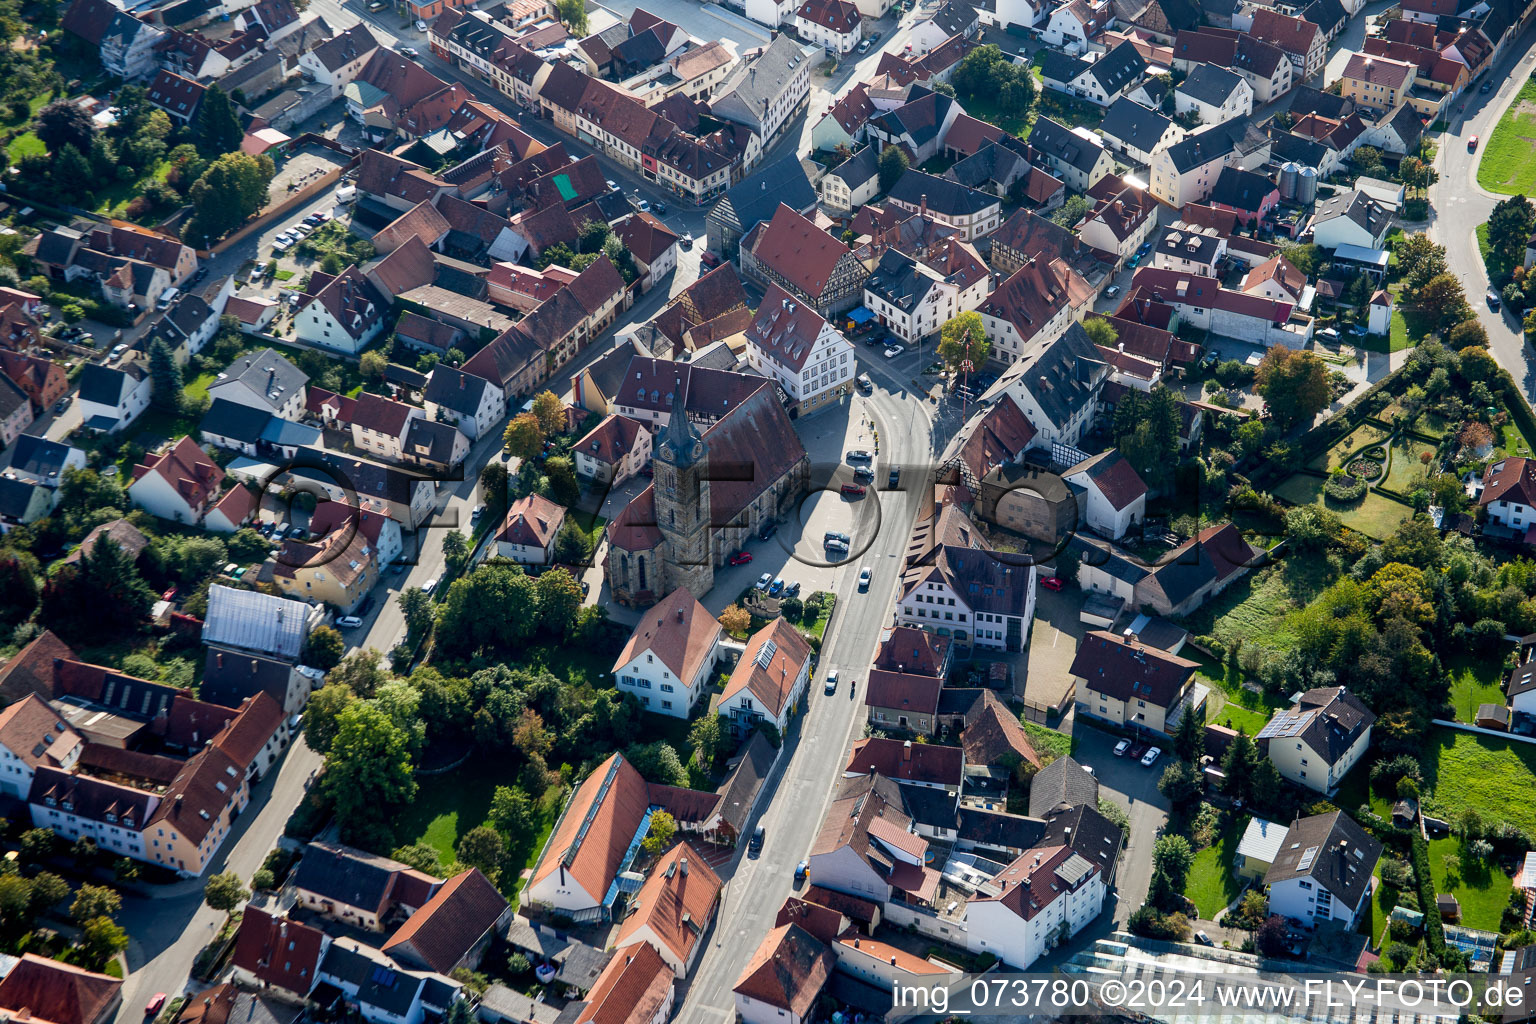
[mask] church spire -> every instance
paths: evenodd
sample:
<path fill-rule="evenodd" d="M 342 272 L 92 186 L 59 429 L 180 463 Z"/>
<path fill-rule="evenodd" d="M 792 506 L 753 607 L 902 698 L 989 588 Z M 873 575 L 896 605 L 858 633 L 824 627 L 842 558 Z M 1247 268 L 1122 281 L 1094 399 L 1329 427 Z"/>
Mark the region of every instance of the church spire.
<path fill-rule="evenodd" d="M 662 436 L 662 446 L 669 454 L 668 460 L 677 466 L 688 466 L 698 461 L 703 457 L 704 447 L 701 436 L 694 425 L 688 418 L 684 410 L 681 385 L 679 381 L 673 393 L 673 403 L 669 419 Z"/>

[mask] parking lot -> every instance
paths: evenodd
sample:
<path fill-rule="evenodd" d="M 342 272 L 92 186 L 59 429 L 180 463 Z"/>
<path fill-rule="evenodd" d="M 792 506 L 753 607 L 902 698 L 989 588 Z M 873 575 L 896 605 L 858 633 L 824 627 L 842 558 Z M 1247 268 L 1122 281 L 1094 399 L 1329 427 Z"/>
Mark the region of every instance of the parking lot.
<path fill-rule="evenodd" d="M 1113 752 L 1121 737 L 1097 729 L 1082 718 L 1072 723 L 1075 746 L 1073 758 L 1093 768 L 1101 786 L 1101 798 L 1108 799 L 1126 811 L 1130 820 L 1129 843 L 1120 863 L 1116 880 L 1117 903 L 1113 919 L 1122 925 L 1132 912 L 1145 902 L 1152 869 L 1152 847 L 1167 819 L 1167 803 L 1156 787 L 1169 757 L 1166 748 L 1151 767 L 1144 766 L 1128 752 L 1118 758 Z"/>

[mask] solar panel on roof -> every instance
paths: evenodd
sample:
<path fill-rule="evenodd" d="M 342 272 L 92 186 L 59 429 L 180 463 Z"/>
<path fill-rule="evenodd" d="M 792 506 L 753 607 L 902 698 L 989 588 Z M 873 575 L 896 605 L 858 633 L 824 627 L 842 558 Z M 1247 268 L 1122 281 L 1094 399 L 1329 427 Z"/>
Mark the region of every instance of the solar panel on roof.
<path fill-rule="evenodd" d="M 769 668 L 773 657 L 777 650 L 776 642 L 771 638 L 766 640 L 760 649 L 756 658 L 756 662 L 759 667 L 765 669 Z"/>

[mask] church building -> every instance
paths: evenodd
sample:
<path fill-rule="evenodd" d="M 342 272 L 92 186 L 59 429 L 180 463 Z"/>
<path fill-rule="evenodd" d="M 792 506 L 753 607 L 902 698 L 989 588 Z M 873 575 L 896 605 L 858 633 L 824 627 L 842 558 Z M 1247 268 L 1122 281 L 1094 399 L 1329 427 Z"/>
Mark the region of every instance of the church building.
<path fill-rule="evenodd" d="M 605 576 L 614 599 L 627 605 L 648 606 L 681 586 L 699 599 L 712 588 L 715 571 L 766 521 L 787 515 L 807 488 L 809 459 L 772 385 L 767 379 L 702 430 L 686 410 L 681 378 L 670 397 L 671 413 L 653 448 L 654 482 L 631 501 L 609 526 Z M 702 407 L 730 405 L 728 396 L 713 404 L 690 394 L 689 399 Z M 713 376 L 754 380 L 744 375 L 719 374 Z"/>

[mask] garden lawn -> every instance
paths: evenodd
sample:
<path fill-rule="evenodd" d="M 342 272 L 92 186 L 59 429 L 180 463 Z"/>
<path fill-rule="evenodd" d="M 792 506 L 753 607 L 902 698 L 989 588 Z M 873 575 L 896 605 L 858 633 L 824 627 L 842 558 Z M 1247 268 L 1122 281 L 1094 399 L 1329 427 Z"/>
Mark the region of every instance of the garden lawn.
<path fill-rule="evenodd" d="M 1350 457 L 1366 448 L 1380 444 L 1388 437 L 1387 431 L 1368 423 L 1363 423 L 1347 435 L 1309 463 L 1309 467 L 1324 472 L 1337 468 L 1341 468 Z"/>
<path fill-rule="evenodd" d="M 1284 704 L 1277 699 L 1267 697 L 1243 687 L 1241 670 L 1234 666 L 1218 663 L 1193 649 L 1186 649 L 1186 654 L 1199 665 L 1195 674 L 1213 687 L 1212 700 L 1217 703 L 1208 705 L 1205 720 L 1209 723 L 1241 728 L 1253 737 L 1267 723 L 1274 709 Z"/>
<path fill-rule="evenodd" d="M 562 645 L 551 645 L 546 643 L 521 650 L 517 665 L 531 671 L 546 670 L 569 685 L 588 685 L 598 689 L 605 686 L 605 678 L 611 671 L 619 649 L 605 644 L 587 645 L 579 648 Z"/>
<path fill-rule="evenodd" d="M 1473 808 L 1487 821 L 1507 821 L 1528 832 L 1536 832 L 1536 805 L 1529 797 L 1536 788 L 1536 745 L 1497 739 L 1450 729 L 1436 728 L 1428 734 L 1423 758 L 1426 774 L 1424 784 L 1426 792 L 1432 794 L 1430 813 L 1452 820 L 1464 809 Z"/>
<path fill-rule="evenodd" d="M 1429 861 L 1437 893 L 1449 893 L 1457 897 L 1461 910 L 1461 925 L 1475 929 L 1499 932 L 1503 912 L 1508 903 L 1513 884 L 1512 879 L 1495 860 L 1479 861 L 1461 847 L 1459 839 L 1452 837 L 1429 841 Z M 1447 855 L 1457 855 L 1461 866 L 1455 875 L 1448 875 L 1444 861 Z"/>
<path fill-rule="evenodd" d="M 1400 524 L 1412 515 L 1412 509 L 1407 505 L 1368 491 L 1364 498 L 1353 507 L 1342 508 L 1326 503 L 1323 494 L 1324 479 L 1297 473 L 1272 490 L 1275 496 L 1296 505 L 1315 504 L 1337 513 L 1344 525 L 1376 540 L 1382 540 L 1391 535 Z"/>
<path fill-rule="evenodd" d="M 1485 190 L 1506 195 L 1531 194 L 1536 188 L 1536 129 L 1536 78 L 1527 81 L 1484 143 L 1478 165 L 1478 182 Z"/>
<path fill-rule="evenodd" d="M 1073 737 L 1034 722 L 1021 720 L 1022 725 L 1031 743 L 1040 754 L 1049 753 L 1053 760 L 1070 754 L 1073 744 Z"/>
<path fill-rule="evenodd" d="M 1454 709 L 1456 721 L 1474 724 L 1477 706 L 1484 703 L 1504 705 L 1502 664 L 1496 661 L 1476 661 L 1464 658 L 1448 659 L 1448 667 L 1451 677 L 1450 700 Z"/>
<path fill-rule="evenodd" d="M 1295 643 L 1296 637 L 1283 627 L 1290 612 L 1303 606 L 1318 595 L 1332 580 L 1326 561 L 1319 559 L 1296 559 L 1292 558 L 1247 574 L 1235 584 L 1207 603 L 1189 618 L 1188 628 L 1197 635 L 1213 635 L 1228 645 L 1241 640 L 1255 642 L 1269 650 L 1284 651 Z"/>
<path fill-rule="evenodd" d="M 1502 425 L 1500 440 L 1500 456 L 1529 456 L 1532 451 L 1530 441 L 1522 435 L 1512 420 Z"/>
<path fill-rule="evenodd" d="M 183 388 L 184 395 L 198 407 L 208 398 L 208 387 L 216 380 L 218 375 L 210 372 L 198 375 L 185 382 Z"/>
<path fill-rule="evenodd" d="M 1236 823 L 1223 830 L 1215 843 L 1196 854 L 1186 882 L 1185 895 L 1196 904 L 1201 920 L 1209 920 L 1237 897 L 1243 887 L 1242 882 L 1233 874 L 1232 867 L 1235 851 L 1244 831 Z"/>
<path fill-rule="evenodd" d="M 1400 438 L 1392 444 L 1390 451 L 1390 464 L 1382 485 L 1398 493 L 1407 494 L 1426 474 L 1426 467 L 1420 460 L 1421 453 L 1434 453 L 1434 446 L 1421 441 Z"/>
<path fill-rule="evenodd" d="M 1346 776 L 1340 785 L 1332 802 L 1340 809 L 1354 816 L 1362 804 L 1368 804 L 1373 813 L 1390 820 L 1393 800 L 1372 790 L 1369 784 L 1369 766 L 1363 761 Z"/>

